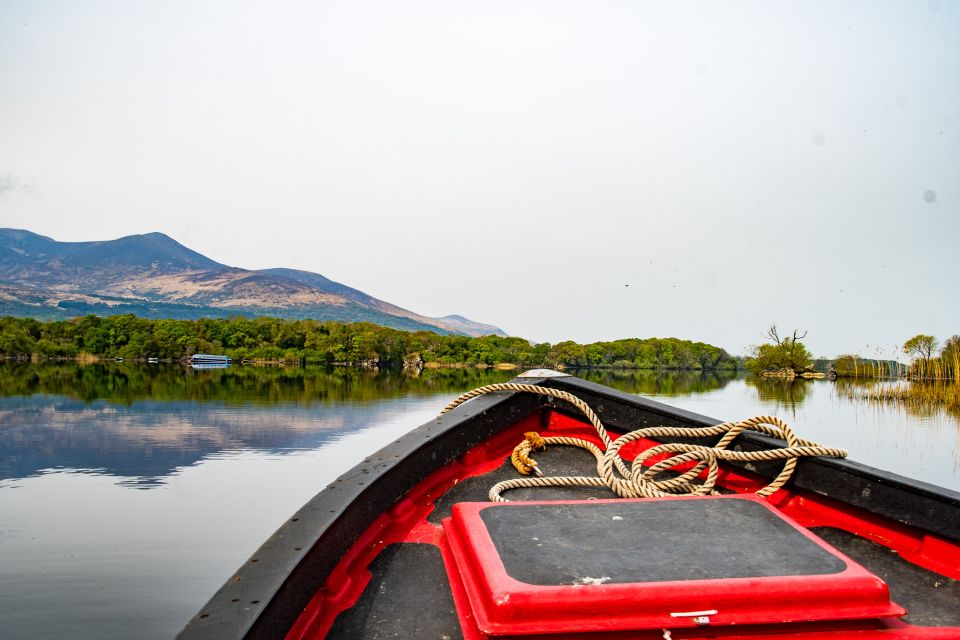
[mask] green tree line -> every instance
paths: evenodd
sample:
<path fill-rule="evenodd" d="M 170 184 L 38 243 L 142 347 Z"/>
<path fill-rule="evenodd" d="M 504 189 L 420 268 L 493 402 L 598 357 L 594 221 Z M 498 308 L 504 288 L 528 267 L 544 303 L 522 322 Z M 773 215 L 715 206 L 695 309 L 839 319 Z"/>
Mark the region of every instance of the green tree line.
<path fill-rule="evenodd" d="M 724 350 L 712 345 L 673 338 L 626 339 L 588 344 L 571 342 L 533 344 L 523 338 L 490 336 L 472 337 L 436 334 L 428 331 L 408 332 L 369 323 L 345 323 L 269 318 L 207 318 L 195 320 L 148 319 L 130 315 L 103 317 L 93 315 L 68 320 L 44 322 L 29 318 L 0 317 L 0 355 L 15 358 L 74 358 L 89 355 L 101 357 L 184 359 L 195 353 L 223 353 L 237 360 L 260 359 L 319 364 L 362 363 L 395 366 L 411 360 L 441 364 L 494 365 L 507 362 L 521 366 L 582 367 L 616 367 L 646 369 L 736 369 L 737 361 Z"/>

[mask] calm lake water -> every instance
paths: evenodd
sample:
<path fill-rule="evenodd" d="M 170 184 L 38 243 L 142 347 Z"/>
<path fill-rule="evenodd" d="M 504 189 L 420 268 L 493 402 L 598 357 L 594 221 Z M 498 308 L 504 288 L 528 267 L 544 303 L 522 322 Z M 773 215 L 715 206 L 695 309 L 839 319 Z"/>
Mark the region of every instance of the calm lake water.
<path fill-rule="evenodd" d="M 194 371 L 175 366 L 33 364 L 0 364 L 0 636 L 7 638 L 170 638 L 265 538 L 319 489 L 373 451 L 436 415 L 460 391 L 514 377 L 512 372 L 465 370 L 427 370 L 420 376 L 345 369 L 232 367 L 225 370 Z M 852 459 L 960 491 L 960 421 L 956 416 L 912 414 L 896 407 L 845 400 L 834 383 L 762 381 L 729 375 L 606 371 L 579 373 L 582 377 L 721 419 L 735 420 L 766 412 L 782 417 L 805 438 L 849 449 Z"/>

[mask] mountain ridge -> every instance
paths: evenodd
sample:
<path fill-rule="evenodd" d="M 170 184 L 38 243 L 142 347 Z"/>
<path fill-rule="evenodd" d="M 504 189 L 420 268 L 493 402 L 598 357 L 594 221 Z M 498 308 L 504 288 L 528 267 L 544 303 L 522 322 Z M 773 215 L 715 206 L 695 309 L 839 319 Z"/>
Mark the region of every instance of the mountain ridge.
<path fill-rule="evenodd" d="M 287 268 L 252 270 L 222 264 L 189 248 L 162 232 L 132 235 L 106 241 L 62 242 L 22 229 L 0 228 L 0 314 L 46 319 L 71 317 L 88 313 L 107 315 L 133 313 L 147 317 L 199 318 L 238 315 L 269 315 L 292 319 L 310 317 L 320 320 L 365 321 L 405 330 L 421 330 L 468 335 L 507 335 L 500 328 L 457 316 L 434 318 L 419 314 L 313 272 Z"/>

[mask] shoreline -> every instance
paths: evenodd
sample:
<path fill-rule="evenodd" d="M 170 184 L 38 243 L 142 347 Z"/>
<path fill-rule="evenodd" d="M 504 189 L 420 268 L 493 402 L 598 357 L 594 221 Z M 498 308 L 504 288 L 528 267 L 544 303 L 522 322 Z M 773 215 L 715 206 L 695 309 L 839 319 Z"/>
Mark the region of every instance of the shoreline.
<path fill-rule="evenodd" d="M 504 362 L 491 364 L 481 363 L 455 363 L 425 362 L 417 366 L 408 366 L 401 363 L 385 363 L 374 361 L 348 362 L 328 362 L 276 359 L 254 359 L 233 360 L 232 365 L 300 367 L 310 366 L 343 367 L 370 369 L 420 370 L 425 369 L 464 369 L 509 371 L 547 368 L 559 371 L 584 371 L 599 370 L 616 371 L 711 372 L 746 373 L 745 369 L 735 368 L 674 367 L 647 367 L 602 365 L 592 366 L 569 366 L 543 363 L 522 365 L 517 363 Z M 65 363 L 73 362 L 82 365 L 107 364 L 132 364 L 141 365 L 164 364 L 180 364 L 186 366 L 190 364 L 189 358 L 124 358 L 86 354 L 75 356 L 42 356 L 34 353 L 30 358 L 0 355 L 0 362 L 39 364 L 46 362 Z"/>

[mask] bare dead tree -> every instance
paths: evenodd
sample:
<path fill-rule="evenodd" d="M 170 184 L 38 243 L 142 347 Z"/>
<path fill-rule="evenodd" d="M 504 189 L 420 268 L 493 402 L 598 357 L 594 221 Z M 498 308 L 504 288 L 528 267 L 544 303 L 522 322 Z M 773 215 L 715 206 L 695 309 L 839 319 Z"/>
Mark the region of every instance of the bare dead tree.
<path fill-rule="evenodd" d="M 774 342 L 777 346 L 789 345 L 797 342 L 797 341 L 806 337 L 807 331 L 804 332 L 798 336 L 799 330 L 795 328 L 791 337 L 789 336 L 781 339 L 778 333 L 778 329 L 775 323 L 772 323 L 764 335 L 766 337 Z"/>
<path fill-rule="evenodd" d="M 780 345 L 782 344 L 780 337 L 779 337 L 777 328 L 775 323 L 772 323 L 764 335 L 766 337 L 774 342 L 775 344 Z"/>

